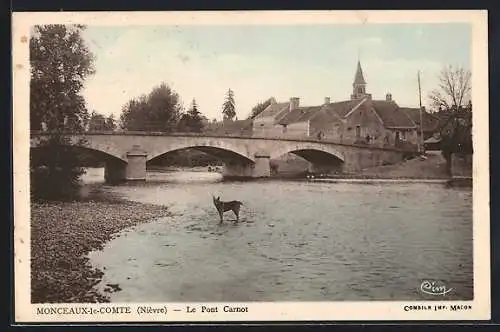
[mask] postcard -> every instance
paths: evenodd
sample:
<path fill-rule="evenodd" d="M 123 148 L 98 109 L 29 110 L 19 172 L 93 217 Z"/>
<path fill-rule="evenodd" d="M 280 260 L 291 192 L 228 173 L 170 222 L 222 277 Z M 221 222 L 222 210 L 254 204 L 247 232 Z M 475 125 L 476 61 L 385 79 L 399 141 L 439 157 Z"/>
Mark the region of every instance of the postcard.
<path fill-rule="evenodd" d="M 485 320 L 490 318 L 490 276 L 487 12 L 478 10 L 442 11 L 402 11 L 64 12 L 14 12 L 12 30 L 13 95 L 15 323 L 336 321 Z"/>

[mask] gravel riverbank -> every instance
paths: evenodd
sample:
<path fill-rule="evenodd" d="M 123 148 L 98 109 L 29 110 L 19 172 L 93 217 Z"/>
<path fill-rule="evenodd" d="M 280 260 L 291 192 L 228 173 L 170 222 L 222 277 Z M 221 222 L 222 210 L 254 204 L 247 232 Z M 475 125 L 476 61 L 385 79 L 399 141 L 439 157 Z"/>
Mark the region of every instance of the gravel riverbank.
<path fill-rule="evenodd" d="M 99 282 L 103 272 L 92 268 L 85 257 L 88 252 L 101 249 L 105 243 L 111 239 L 114 234 L 130 226 L 156 218 L 170 215 L 165 206 L 150 205 L 120 200 L 101 201 L 66 202 L 50 203 L 31 203 L 31 289 L 32 303 L 75 303 L 108 302 L 106 295 L 98 293 L 93 286 Z M 118 285 L 109 285 L 116 289 Z"/>

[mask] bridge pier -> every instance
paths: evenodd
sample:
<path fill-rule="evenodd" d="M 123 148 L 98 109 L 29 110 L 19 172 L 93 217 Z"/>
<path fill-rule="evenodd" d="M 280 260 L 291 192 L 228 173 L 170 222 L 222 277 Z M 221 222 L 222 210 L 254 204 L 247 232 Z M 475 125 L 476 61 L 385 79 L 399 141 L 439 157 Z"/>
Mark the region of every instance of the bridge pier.
<path fill-rule="evenodd" d="M 147 153 L 143 151 L 136 145 L 134 145 L 133 149 L 126 154 L 127 158 L 127 162 L 116 159 L 110 159 L 106 161 L 105 169 L 105 173 L 104 175 L 106 183 L 115 184 L 126 181 L 132 181 L 137 180 L 142 181 L 146 181 L 146 165 Z"/>
<path fill-rule="evenodd" d="M 105 182 L 109 184 L 116 184 L 125 181 L 126 177 L 126 170 L 127 164 L 120 160 L 112 159 L 106 161 L 105 168 L 105 175 L 104 173 Z"/>
<path fill-rule="evenodd" d="M 245 179 L 252 178 L 252 169 L 253 165 L 251 164 L 246 164 L 235 162 L 229 161 L 224 164 L 223 171 L 223 178 L 226 179 Z"/>
<path fill-rule="evenodd" d="M 134 145 L 132 150 L 127 153 L 127 160 L 128 162 L 126 168 L 126 181 L 135 181 L 137 180 L 142 181 L 146 181 L 146 167 L 147 153 L 140 149 L 139 145 Z"/>
<path fill-rule="evenodd" d="M 223 173 L 223 177 L 226 179 L 242 179 L 259 178 L 270 177 L 271 173 L 270 168 L 270 158 L 269 154 L 265 153 L 256 153 L 255 156 L 255 163 L 245 163 L 229 162 L 225 163 Z"/>
<path fill-rule="evenodd" d="M 270 155 L 266 153 L 258 153 L 256 154 L 255 155 L 255 162 L 252 174 L 252 177 L 256 178 L 269 177 L 271 176 L 271 172 Z"/>

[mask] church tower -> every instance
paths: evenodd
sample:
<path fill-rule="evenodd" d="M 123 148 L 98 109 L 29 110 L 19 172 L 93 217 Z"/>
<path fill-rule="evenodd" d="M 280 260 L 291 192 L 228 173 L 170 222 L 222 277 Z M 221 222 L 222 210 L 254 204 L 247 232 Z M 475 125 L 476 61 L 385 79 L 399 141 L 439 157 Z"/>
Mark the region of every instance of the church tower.
<path fill-rule="evenodd" d="M 363 73 L 360 62 L 358 59 L 357 67 L 353 84 L 353 92 L 351 96 L 351 100 L 360 99 L 364 97 L 369 96 L 366 92 L 366 82 L 364 78 Z"/>

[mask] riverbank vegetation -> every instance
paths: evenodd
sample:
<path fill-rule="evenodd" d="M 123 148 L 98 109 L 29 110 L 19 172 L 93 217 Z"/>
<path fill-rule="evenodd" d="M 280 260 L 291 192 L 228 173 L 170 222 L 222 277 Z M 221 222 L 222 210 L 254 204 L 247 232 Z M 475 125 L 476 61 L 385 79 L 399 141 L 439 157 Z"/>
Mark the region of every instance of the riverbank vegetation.
<path fill-rule="evenodd" d="M 472 130 L 472 104 L 470 92 L 471 92 L 471 72 L 465 68 L 459 67 L 447 66 L 442 68 L 438 76 L 439 83 L 437 88 L 431 91 L 429 98 L 433 106 L 437 111 L 433 113 L 440 119 L 439 135 L 441 139 L 441 150 L 447 163 L 447 173 L 451 176 L 451 159 L 453 154 L 466 155 L 473 155 Z"/>
<path fill-rule="evenodd" d="M 33 303 L 57 303 L 108 302 L 107 296 L 98 292 L 94 287 L 99 281 L 104 272 L 93 268 L 89 263 L 86 254 L 93 250 L 98 250 L 118 232 L 128 227 L 157 218 L 170 215 L 167 208 L 162 206 L 143 204 L 119 200 L 100 201 L 31 203 L 31 294 Z"/>
<path fill-rule="evenodd" d="M 30 130 L 48 130 L 51 135 L 41 140 L 38 149 L 31 149 L 30 159 L 31 193 L 33 199 L 56 200 L 71 199 L 78 189 L 78 181 L 83 171 L 80 165 L 78 157 L 73 151 L 72 146 L 84 146 L 86 141 L 71 142 L 69 138 L 63 136 L 62 132 L 69 130 L 75 132 L 82 132 L 89 117 L 81 92 L 83 88 L 85 79 L 94 74 L 94 58 L 82 36 L 85 26 L 81 25 L 39 25 L 34 27 L 34 32 L 31 36 L 29 45 L 30 55 Z"/>

